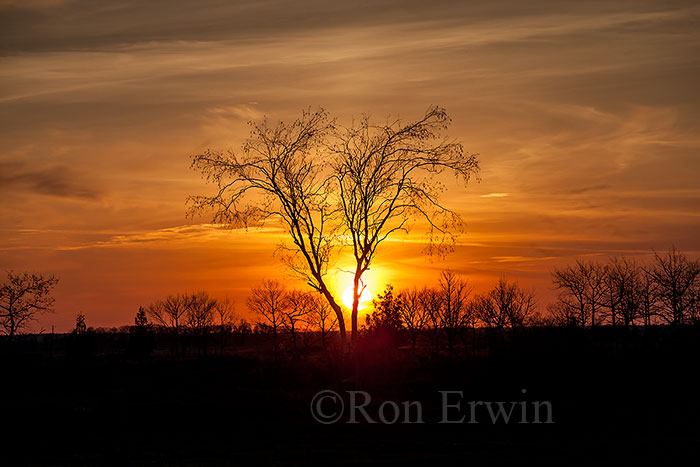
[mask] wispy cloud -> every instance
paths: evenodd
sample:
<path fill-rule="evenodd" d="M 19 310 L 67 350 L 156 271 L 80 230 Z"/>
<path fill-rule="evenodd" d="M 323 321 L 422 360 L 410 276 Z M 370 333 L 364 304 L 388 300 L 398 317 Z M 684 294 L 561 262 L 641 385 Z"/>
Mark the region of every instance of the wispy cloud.
<path fill-rule="evenodd" d="M 494 193 L 487 193 L 489 194 L 480 195 L 481 198 L 504 198 L 510 196 L 510 193 L 504 193 L 496 192 Z"/>
<path fill-rule="evenodd" d="M 6 196 L 10 194 L 21 194 L 27 192 L 50 196 L 90 200 L 98 199 L 100 192 L 87 179 L 86 175 L 79 170 L 59 165 L 44 165 L 38 164 L 34 165 L 20 162 L 0 162 L 0 192 Z"/>

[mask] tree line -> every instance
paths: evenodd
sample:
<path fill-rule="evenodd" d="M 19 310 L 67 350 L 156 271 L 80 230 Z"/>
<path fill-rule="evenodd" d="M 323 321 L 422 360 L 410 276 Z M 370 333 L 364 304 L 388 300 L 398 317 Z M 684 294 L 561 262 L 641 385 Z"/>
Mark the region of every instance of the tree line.
<path fill-rule="evenodd" d="M 403 289 L 396 292 L 391 284 L 372 301 L 372 308 L 360 330 L 360 341 L 406 341 L 414 352 L 419 342 L 426 341 L 436 355 L 444 349 L 451 353 L 460 344 L 474 346 L 477 330 L 482 329 L 504 338 L 514 330 L 527 327 L 629 327 L 659 325 L 675 326 L 700 324 L 700 262 L 672 248 L 664 254 L 655 252 L 649 261 L 643 262 L 632 258 L 616 257 L 604 261 L 580 260 L 552 271 L 552 282 L 558 293 L 556 301 L 543 308 L 538 306 L 534 291 L 522 288 L 517 282 L 502 278 L 488 291 L 476 295 L 469 282 L 452 271 L 442 271 L 436 285 Z M 167 336 L 172 355 L 183 357 L 191 345 L 199 355 L 205 355 L 212 347 L 222 354 L 232 335 L 263 334 L 270 336 L 275 360 L 282 344 L 288 345 L 293 356 L 298 356 L 301 342 L 307 347 L 309 335 L 316 336 L 322 350 L 337 342 L 340 325 L 337 315 L 319 292 L 288 289 L 278 281 L 264 280 L 252 289 L 244 304 L 252 317 L 250 322 L 238 314 L 231 300 L 214 298 L 204 291 L 173 294 L 138 309 L 132 326 L 126 327 L 140 353 L 146 352 L 153 334 Z M 8 273 L 8 280 L 0 286 L 0 327 L 11 340 L 40 313 L 50 311 L 54 301 L 50 293 L 57 280 L 54 276 Z M 85 316 L 80 313 L 73 334 L 80 336 L 91 330 L 85 323 Z"/>
<path fill-rule="evenodd" d="M 652 261 L 645 263 L 623 257 L 616 257 L 606 262 L 578 260 L 572 265 L 555 269 L 552 274 L 553 283 L 559 292 L 558 300 L 548 307 L 552 324 L 586 327 L 607 324 L 614 326 L 628 326 L 660 324 L 676 325 L 700 323 L 700 261 L 691 259 L 673 247 L 663 255 L 655 251 Z"/>

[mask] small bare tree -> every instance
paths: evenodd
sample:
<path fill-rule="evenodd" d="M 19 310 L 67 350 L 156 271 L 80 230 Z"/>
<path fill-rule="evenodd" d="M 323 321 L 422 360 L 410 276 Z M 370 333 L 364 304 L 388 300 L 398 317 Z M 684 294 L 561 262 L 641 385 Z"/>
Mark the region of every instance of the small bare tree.
<path fill-rule="evenodd" d="M 187 298 L 184 294 L 168 295 L 164 300 L 157 300 L 146 308 L 146 312 L 153 320 L 158 325 L 169 331 L 173 339 L 172 346 L 173 355 L 178 356 L 184 356 L 184 344 L 182 341 L 182 329 L 185 324 L 187 309 Z"/>
<path fill-rule="evenodd" d="M 465 280 L 461 279 L 458 275 L 453 272 L 448 270 L 441 273 L 441 277 L 439 282 L 441 297 L 440 320 L 440 326 L 446 337 L 449 354 L 453 353 L 454 346 L 461 332 L 463 332 L 465 326 L 473 309 L 469 304 L 468 299 L 472 292 L 472 289 Z"/>
<path fill-rule="evenodd" d="M 441 293 L 438 289 L 425 287 L 421 291 L 420 296 L 421 306 L 427 315 L 427 324 L 429 328 L 432 347 L 432 350 L 435 355 L 438 355 L 440 350 L 441 324 L 441 312 L 443 304 L 443 297 Z"/>
<path fill-rule="evenodd" d="M 286 292 L 283 286 L 279 282 L 272 280 L 264 280 L 261 286 L 251 288 L 251 293 L 246 302 L 249 310 L 258 315 L 262 323 L 270 327 L 273 335 L 273 357 L 276 362 L 278 353 L 278 333 L 283 324 L 285 308 L 287 304 L 286 299 Z"/>
<path fill-rule="evenodd" d="M 358 123 L 335 132 L 335 141 L 330 148 L 335 157 L 333 164 L 334 179 L 339 191 L 339 210 L 343 219 L 342 232 L 349 237 L 355 263 L 353 273 L 353 300 L 351 322 L 353 340 L 357 335 L 359 301 L 365 287 L 362 278 L 374 259 L 379 245 L 391 235 L 399 231 L 407 232 L 410 220 L 422 220 L 428 224 L 428 252 L 447 253 L 453 248 L 455 233 L 462 229 L 462 221 L 458 214 L 440 203 L 440 194 L 445 188 L 434 176 L 447 171 L 466 182 L 479 171 L 477 155 L 465 153 L 461 144 L 447 139 L 442 135 L 452 121 L 441 107 L 431 107 L 420 120 L 408 123 L 397 120 L 383 124 L 373 124 L 368 116 L 364 116 Z"/>
<path fill-rule="evenodd" d="M 309 318 L 310 323 L 318 330 L 321 338 L 321 345 L 323 350 L 326 350 L 328 336 L 336 328 L 338 323 L 337 318 L 324 298 L 317 294 L 312 297 L 312 306 Z"/>
<path fill-rule="evenodd" d="M 190 332 L 194 337 L 197 344 L 197 349 L 198 355 L 206 355 L 207 351 L 209 331 L 214 322 L 214 314 L 217 304 L 217 300 L 211 297 L 205 291 L 201 291 L 187 295 L 185 304 L 186 312 L 186 321 Z"/>
<path fill-rule="evenodd" d="M 415 355 L 417 341 L 420 334 L 427 325 L 429 318 L 429 310 L 422 295 L 423 291 L 415 288 L 404 290 L 400 294 L 403 298 L 403 306 L 399 310 L 405 328 L 410 338 L 412 351 Z"/>
<path fill-rule="evenodd" d="M 239 317 L 237 315 L 235 311 L 235 302 L 228 298 L 218 300 L 214 308 L 214 312 L 216 319 L 216 325 L 218 326 L 219 342 L 219 351 L 222 356 L 223 354 L 226 343 L 226 339 L 231 333 Z"/>
<path fill-rule="evenodd" d="M 695 309 L 698 305 L 700 285 L 700 260 L 689 260 L 684 254 L 672 247 L 664 256 L 655 252 L 654 264 L 646 270 L 655 283 L 659 305 L 659 315 L 666 323 L 677 325 L 691 322 Z"/>
<path fill-rule="evenodd" d="M 7 281 L 0 286 L 0 326 L 12 341 L 17 333 L 28 326 L 31 321 L 40 313 L 53 311 L 54 298 L 50 295 L 58 280 L 55 276 L 44 276 L 40 274 L 15 274 L 11 271 L 7 271 Z"/>
<path fill-rule="evenodd" d="M 561 307 L 575 309 L 579 312 L 579 326 L 585 326 L 590 322 L 591 326 L 598 324 L 596 319 L 605 303 L 606 292 L 606 279 L 605 268 L 599 263 L 577 260 L 575 265 L 557 269 L 552 273 L 554 285 L 560 290 L 559 300 L 561 303 Z"/>
<path fill-rule="evenodd" d="M 626 326 L 633 324 L 642 313 L 643 285 L 641 281 L 641 270 L 634 260 L 615 257 L 605 266 L 606 280 L 606 292 L 605 305 L 608 309 L 612 326 L 616 326 L 620 321 Z"/>
<path fill-rule="evenodd" d="M 645 327 L 651 326 L 658 314 L 658 295 L 657 286 L 653 278 L 643 269 L 639 276 L 639 280 L 637 289 L 639 298 L 640 315 L 643 321 Z"/>
<path fill-rule="evenodd" d="M 285 305 L 282 312 L 282 325 L 290 334 L 294 356 L 298 356 L 297 347 L 297 335 L 300 325 L 308 321 L 308 316 L 312 311 L 314 307 L 313 298 L 310 293 L 304 292 L 297 290 L 292 290 L 285 295 Z"/>
<path fill-rule="evenodd" d="M 534 293 L 523 289 L 515 282 L 509 282 L 502 277 L 493 289 L 486 294 L 476 298 L 474 308 L 479 319 L 485 326 L 496 329 L 503 333 L 508 330 L 528 325 L 536 312 L 536 304 Z"/>

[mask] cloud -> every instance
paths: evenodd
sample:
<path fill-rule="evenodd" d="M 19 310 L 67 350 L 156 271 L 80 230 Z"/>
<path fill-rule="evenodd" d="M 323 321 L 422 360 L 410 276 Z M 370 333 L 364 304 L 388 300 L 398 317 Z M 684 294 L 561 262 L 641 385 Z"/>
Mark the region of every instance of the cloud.
<path fill-rule="evenodd" d="M 40 167 L 20 162 L 6 162 L 0 162 L 0 192 L 6 195 L 25 192 L 56 197 L 89 200 L 95 200 L 99 198 L 100 192 L 92 184 L 85 180 L 85 176 L 81 171 L 60 165 Z"/>

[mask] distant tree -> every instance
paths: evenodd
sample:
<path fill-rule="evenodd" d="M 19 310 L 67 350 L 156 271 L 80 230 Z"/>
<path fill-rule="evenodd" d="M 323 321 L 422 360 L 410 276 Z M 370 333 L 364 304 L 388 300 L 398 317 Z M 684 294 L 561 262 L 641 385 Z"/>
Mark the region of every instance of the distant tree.
<path fill-rule="evenodd" d="M 235 323 L 238 318 L 235 311 L 235 303 L 227 298 L 222 300 L 218 300 L 214 308 L 214 312 L 216 319 L 216 325 L 218 326 L 219 346 L 219 353 L 223 355 L 226 342 L 226 337 L 230 335 L 235 326 Z"/>
<path fill-rule="evenodd" d="M 639 312 L 645 327 L 649 327 L 658 315 L 658 295 L 657 286 L 652 276 L 643 269 L 639 275 L 639 279 L 637 287 L 639 303 Z"/>
<path fill-rule="evenodd" d="M 310 293 L 297 290 L 292 290 L 285 295 L 282 315 L 282 326 L 290 335 L 292 342 L 293 353 L 295 357 L 298 356 L 297 341 L 297 335 L 299 331 L 299 326 L 308 322 L 308 317 L 314 307 L 313 298 Z"/>
<path fill-rule="evenodd" d="M 236 330 L 238 333 L 245 334 L 251 334 L 252 332 L 252 327 L 248 320 L 242 317 L 236 326 Z"/>
<path fill-rule="evenodd" d="M 184 294 L 168 295 L 164 300 L 159 300 L 150 305 L 146 309 L 147 315 L 151 317 L 155 323 L 161 326 L 169 331 L 173 339 L 173 355 L 184 357 L 184 343 L 182 340 L 182 330 L 185 324 L 185 318 L 187 311 L 187 298 Z"/>
<path fill-rule="evenodd" d="M 140 358 L 145 358 L 151 353 L 153 346 L 153 337 L 151 327 L 148 321 L 145 309 L 140 306 L 134 320 L 135 325 L 130 327 L 128 330 L 130 337 L 127 351 L 133 356 Z"/>
<path fill-rule="evenodd" d="M 337 128 L 330 148 L 333 158 L 333 180 L 339 196 L 338 210 L 343 220 L 341 232 L 349 237 L 355 264 L 353 274 L 353 298 L 351 321 L 353 337 L 357 334 L 359 301 L 365 286 L 361 279 L 374 260 L 379 245 L 396 231 L 407 231 L 409 222 L 420 219 L 428 225 L 428 252 L 443 254 L 452 250 L 456 233 L 462 230 L 462 221 L 458 214 L 441 204 L 440 196 L 445 187 L 433 177 L 444 172 L 450 173 L 467 183 L 471 177 L 477 174 L 479 169 L 477 155 L 466 153 L 460 143 L 448 140 L 443 134 L 452 121 L 444 109 L 435 106 L 429 108 L 423 117 L 407 124 L 398 119 L 375 125 L 367 114 L 350 127 Z"/>
<path fill-rule="evenodd" d="M 76 319 L 76 323 L 73 332 L 74 334 L 79 335 L 85 334 L 87 332 L 86 319 L 84 314 L 80 313 L 78 313 Z"/>
<path fill-rule="evenodd" d="M 200 291 L 186 296 L 185 303 L 185 319 L 190 331 L 196 339 L 198 355 L 206 355 L 207 352 L 209 332 L 214 322 L 214 314 L 217 303 L 217 299 L 210 297 L 205 291 Z"/>
<path fill-rule="evenodd" d="M 318 331 L 320 335 L 322 349 L 325 350 L 327 346 L 327 340 L 330 333 L 337 328 L 338 321 L 335 315 L 325 299 L 318 294 L 312 297 L 312 305 L 311 312 L 309 315 L 309 321 Z"/>
<path fill-rule="evenodd" d="M 536 311 L 536 302 L 534 293 L 523 289 L 515 282 L 509 282 L 504 278 L 500 278 L 495 287 L 487 293 L 475 299 L 475 311 L 479 320 L 487 327 L 496 329 L 503 333 L 504 331 L 529 325 Z"/>
<path fill-rule="evenodd" d="M 592 327 L 599 323 L 596 319 L 604 306 L 607 293 L 605 268 L 600 263 L 577 260 L 574 266 L 567 266 L 561 269 L 556 268 L 552 274 L 554 284 L 560 291 L 559 298 L 560 308 L 576 309 L 579 315 L 577 320 L 580 326 L 586 326 L 589 322 Z M 566 313 L 571 316 L 570 311 Z"/>
<path fill-rule="evenodd" d="M 366 317 L 366 330 L 370 333 L 391 333 L 396 334 L 403 328 L 402 317 L 402 310 L 404 306 L 403 298 L 401 295 L 395 296 L 393 292 L 393 285 L 387 284 L 383 294 L 379 294 L 376 299 L 372 299 L 373 310 L 371 314 Z"/>
<path fill-rule="evenodd" d="M 417 341 L 420 334 L 427 325 L 429 318 L 429 311 L 422 296 L 423 290 L 415 288 L 404 290 L 400 294 L 403 298 L 403 306 L 399 309 L 403 325 L 407 332 L 411 343 L 412 352 L 415 354 Z"/>
<path fill-rule="evenodd" d="M 642 295 L 641 270 L 634 260 L 615 257 L 605 266 L 606 280 L 606 289 L 605 306 L 608 308 L 612 326 L 618 325 L 620 320 L 626 327 L 633 323 L 641 315 L 642 299 Z"/>
<path fill-rule="evenodd" d="M 264 280 L 261 285 L 251 289 L 251 293 L 246 302 L 249 309 L 259 317 L 259 324 L 268 327 L 273 336 L 273 357 L 276 362 L 278 355 L 278 333 L 283 324 L 285 308 L 287 304 L 286 297 L 286 290 L 278 281 L 270 280 Z"/>
<path fill-rule="evenodd" d="M 135 326 L 138 328 L 146 328 L 148 325 L 148 320 L 145 309 L 143 307 L 139 307 L 139 309 L 136 315 L 134 320 L 135 322 Z"/>
<path fill-rule="evenodd" d="M 675 325 L 690 323 L 699 304 L 698 290 L 700 289 L 700 260 L 689 260 L 684 254 L 672 247 L 664 256 L 655 252 L 653 265 L 645 270 L 655 283 L 659 305 L 658 314 L 665 322 Z"/>
<path fill-rule="evenodd" d="M 468 283 L 452 271 L 447 270 L 441 273 L 439 284 L 441 297 L 440 318 L 440 326 L 447 340 L 448 352 L 452 354 L 456 343 L 465 326 L 469 320 L 473 309 L 469 304 L 468 300 L 473 290 Z"/>
<path fill-rule="evenodd" d="M 58 281 L 56 277 L 28 273 L 18 274 L 8 271 L 6 281 L 0 287 L 0 326 L 12 341 L 15 335 L 27 326 L 40 313 L 52 311 L 54 299 L 51 295 L 52 290 Z"/>
<path fill-rule="evenodd" d="M 549 319 L 553 326 L 566 327 L 574 327 L 581 326 L 581 316 L 579 312 L 575 307 L 564 301 L 560 297 L 559 301 L 550 304 L 546 307 L 549 313 Z"/>
<path fill-rule="evenodd" d="M 421 306 L 427 315 L 427 323 L 429 327 L 430 337 L 433 353 L 437 356 L 440 350 L 440 342 L 442 317 L 443 295 L 439 289 L 425 287 L 427 288 L 422 289 L 420 296 Z"/>

